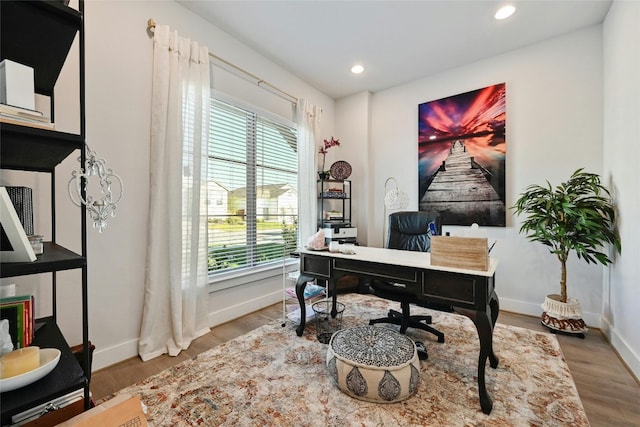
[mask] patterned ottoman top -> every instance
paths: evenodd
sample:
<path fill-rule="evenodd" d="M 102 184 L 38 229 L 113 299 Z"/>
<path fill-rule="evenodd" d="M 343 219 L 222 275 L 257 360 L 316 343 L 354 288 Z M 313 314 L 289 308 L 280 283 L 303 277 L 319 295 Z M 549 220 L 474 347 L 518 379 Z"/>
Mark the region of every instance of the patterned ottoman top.
<path fill-rule="evenodd" d="M 410 363 L 416 351 L 414 342 L 409 338 L 397 332 L 384 327 L 368 326 L 361 326 L 340 330 L 334 334 L 330 343 L 330 348 L 339 359 L 346 359 L 362 366 L 385 368 L 399 366 Z"/>

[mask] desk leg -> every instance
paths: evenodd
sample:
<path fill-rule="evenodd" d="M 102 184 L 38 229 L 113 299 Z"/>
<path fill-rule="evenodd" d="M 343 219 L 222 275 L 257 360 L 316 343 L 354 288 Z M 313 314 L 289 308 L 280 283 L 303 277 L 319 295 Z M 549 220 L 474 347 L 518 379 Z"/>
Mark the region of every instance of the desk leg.
<path fill-rule="evenodd" d="M 499 311 L 499 300 L 497 295 L 494 290 L 490 297 L 489 306 L 491 310 L 491 337 L 498 317 Z M 493 350 L 493 346 L 491 345 L 489 356 L 488 355 L 490 362 L 490 366 L 495 369 L 498 365 L 499 361 L 498 357 L 495 354 Z"/>
<path fill-rule="evenodd" d="M 337 314 L 337 279 L 331 278 L 328 283 L 329 287 L 329 292 L 332 296 L 332 307 L 331 314 L 332 318 L 335 318 Z"/>
<path fill-rule="evenodd" d="M 300 309 L 300 313 L 301 317 L 299 326 L 296 328 L 296 332 L 297 336 L 302 336 L 305 327 L 306 321 L 306 306 L 304 296 L 304 292 L 307 282 L 314 280 L 314 278 L 309 276 L 300 275 L 296 283 L 295 291 L 299 303 Z"/>
<path fill-rule="evenodd" d="M 465 315 L 471 319 L 476 327 L 480 343 L 480 349 L 478 363 L 478 390 L 480 403 L 483 413 L 490 414 L 493 406 L 492 400 L 486 389 L 485 376 L 486 363 L 488 358 L 492 368 L 497 368 L 499 361 L 493 350 L 493 329 L 498 316 L 499 306 L 499 301 L 496 293 L 494 292 L 490 295 L 490 300 L 486 311 L 473 311 L 471 310 L 455 309 L 460 313 Z"/>
<path fill-rule="evenodd" d="M 484 312 L 477 312 L 474 321 L 478 332 L 480 343 L 480 350 L 478 362 L 478 387 L 480 403 L 482 410 L 485 414 L 490 414 L 492 407 L 492 400 L 486 389 L 485 380 L 485 371 L 487 358 L 489 357 L 492 368 L 497 367 L 497 358 L 493 352 L 492 339 L 493 326 L 488 313 Z M 494 360 L 496 366 L 494 366 Z"/>

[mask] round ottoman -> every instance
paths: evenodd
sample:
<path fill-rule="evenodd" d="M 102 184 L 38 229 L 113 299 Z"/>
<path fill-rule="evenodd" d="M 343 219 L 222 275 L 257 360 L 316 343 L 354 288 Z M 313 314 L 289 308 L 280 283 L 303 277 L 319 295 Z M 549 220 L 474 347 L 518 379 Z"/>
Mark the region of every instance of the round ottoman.
<path fill-rule="evenodd" d="M 333 335 L 329 343 L 326 362 L 328 370 L 340 390 L 355 398 L 372 402 L 391 403 L 403 400 L 414 394 L 418 388 L 420 367 L 416 346 L 410 338 L 388 328 L 367 325 L 340 330 Z"/>

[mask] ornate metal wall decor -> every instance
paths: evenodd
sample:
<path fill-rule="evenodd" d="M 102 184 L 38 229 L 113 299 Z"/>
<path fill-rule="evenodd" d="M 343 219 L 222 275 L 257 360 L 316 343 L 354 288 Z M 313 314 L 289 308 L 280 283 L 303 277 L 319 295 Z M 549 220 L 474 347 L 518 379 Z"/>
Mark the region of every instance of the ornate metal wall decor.
<path fill-rule="evenodd" d="M 86 158 L 85 167 L 72 172 L 72 177 L 68 184 L 69 195 L 72 201 L 76 206 L 80 207 L 84 205 L 93 222 L 93 227 L 98 229 L 101 234 L 104 231 L 108 217 L 115 217 L 115 213 L 117 206 L 123 195 L 123 182 L 121 178 L 106 166 L 106 161 L 96 156 L 95 152 L 90 149 L 87 144 L 86 149 Z M 96 182 L 98 190 L 94 190 L 94 187 L 90 187 L 91 182 Z M 114 194 L 114 183 L 116 193 Z M 92 190 L 94 194 L 89 194 Z M 81 158 L 77 159 L 81 162 Z"/>

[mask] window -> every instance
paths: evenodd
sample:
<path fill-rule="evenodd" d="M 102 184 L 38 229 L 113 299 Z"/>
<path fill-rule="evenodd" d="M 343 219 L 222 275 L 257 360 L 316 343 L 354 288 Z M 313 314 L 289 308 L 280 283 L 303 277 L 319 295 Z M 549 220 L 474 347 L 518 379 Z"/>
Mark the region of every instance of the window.
<path fill-rule="evenodd" d="M 298 216 L 297 172 L 298 168 L 296 129 L 290 124 L 272 118 L 267 115 L 229 104 L 218 99 L 212 99 L 210 122 L 208 199 L 215 202 L 208 204 L 209 242 L 208 246 L 209 272 L 214 275 L 234 270 L 249 269 L 282 259 L 284 254 L 288 254 L 296 248 Z"/>

